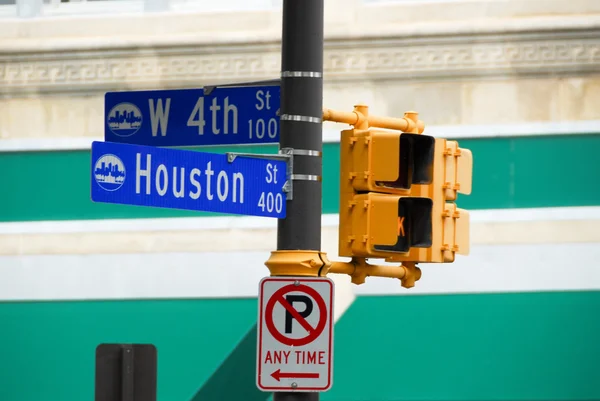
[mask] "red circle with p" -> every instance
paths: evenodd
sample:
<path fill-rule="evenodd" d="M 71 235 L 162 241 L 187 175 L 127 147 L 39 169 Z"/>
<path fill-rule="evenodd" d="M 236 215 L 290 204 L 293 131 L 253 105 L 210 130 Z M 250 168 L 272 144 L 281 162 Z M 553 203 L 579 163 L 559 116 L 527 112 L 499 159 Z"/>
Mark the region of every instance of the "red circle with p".
<path fill-rule="evenodd" d="M 318 292 L 309 286 L 289 284 L 276 291 L 270 298 L 265 307 L 265 323 L 267 328 L 273 337 L 281 343 L 290 346 L 302 346 L 310 343 L 316 339 L 323 331 L 327 322 L 327 312 L 325 302 Z M 279 302 L 286 310 L 308 333 L 305 337 L 299 338 L 289 338 L 277 330 L 274 323 L 273 316 L 275 307 Z M 305 318 L 299 312 L 294 309 L 293 305 L 283 296 L 291 292 L 301 292 L 312 297 L 318 306 L 319 312 L 319 319 L 316 327 L 312 327 Z"/>

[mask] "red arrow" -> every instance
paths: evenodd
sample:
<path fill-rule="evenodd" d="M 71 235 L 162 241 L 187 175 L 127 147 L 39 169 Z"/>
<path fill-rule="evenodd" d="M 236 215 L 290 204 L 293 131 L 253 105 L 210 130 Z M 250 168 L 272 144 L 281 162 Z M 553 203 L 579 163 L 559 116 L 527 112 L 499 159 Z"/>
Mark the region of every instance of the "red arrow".
<path fill-rule="evenodd" d="M 318 374 L 320 373 L 284 373 L 280 372 L 280 369 L 278 369 L 272 373 L 271 376 L 276 380 L 279 382 L 281 377 L 282 378 L 314 378 L 318 379 L 320 375 Z"/>

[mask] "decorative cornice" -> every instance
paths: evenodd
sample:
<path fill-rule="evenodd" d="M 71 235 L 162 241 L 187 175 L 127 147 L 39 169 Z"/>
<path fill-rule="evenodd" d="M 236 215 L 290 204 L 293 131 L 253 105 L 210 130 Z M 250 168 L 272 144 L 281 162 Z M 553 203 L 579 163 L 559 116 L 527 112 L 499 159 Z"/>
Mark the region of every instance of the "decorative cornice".
<path fill-rule="evenodd" d="M 350 78 L 354 77 L 375 78 L 416 79 L 434 77 L 438 78 L 463 76 L 469 77 L 497 75 L 508 75 L 532 73 L 543 75 L 566 71 L 599 71 L 600 61 L 600 30 L 594 38 L 564 38 L 557 34 L 553 34 L 537 39 L 506 37 L 502 40 L 481 37 L 457 38 L 453 41 L 447 40 L 443 43 L 432 43 L 416 45 L 411 45 L 402 40 L 381 42 L 368 47 L 363 44 L 352 49 L 334 49 L 326 54 L 325 68 L 328 78 Z"/>
<path fill-rule="evenodd" d="M 588 28 L 496 34 L 482 33 L 469 35 L 441 36 L 423 35 L 419 37 L 391 36 L 372 38 L 327 40 L 325 45 L 324 76 L 327 81 L 382 79 L 440 79 L 464 77 L 469 78 L 536 74 L 597 73 L 600 69 L 600 28 Z M 63 52 L 3 53 L 0 57 L 0 95 L 31 93 L 83 91 L 90 92 L 125 89 L 185 87 L 226 82 L 273 78 L 279 76 L 280 60 L 279 42 L 273 41 L 264 43 L 195 45 L 188 43 L 177 45 L 123 49 L 91 49 Z"/>
<path fill-rule="evenodd" d="M 202 54 L 193 48 L 179 48 L 177 53 L 158 51 L 154 54 L 120 51 L 89 52 L 85 58 L 75 53 L 53 55 L 51 60 L 29 56 L 25 60 L 17 56 L 0 64 L 0 91 L 19 92 L 56 92 L 74 90 L 92 91 L 97 90 L 146 88 L 197 85 L 228 81 L 234 79 L 272 78 L 277 75 L 279 64 L 279 55 L 267 49 L 255 48 L 253 52 L 237 53 L 222 52 L 211 54 Z"/>

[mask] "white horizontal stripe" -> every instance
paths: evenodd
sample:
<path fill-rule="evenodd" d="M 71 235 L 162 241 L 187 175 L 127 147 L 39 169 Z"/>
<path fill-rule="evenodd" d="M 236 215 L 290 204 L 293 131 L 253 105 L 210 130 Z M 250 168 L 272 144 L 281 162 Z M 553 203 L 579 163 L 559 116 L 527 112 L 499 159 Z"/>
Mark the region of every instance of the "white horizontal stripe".
<path fill-rule="evenodd" d="M 582 134 L 600 134 L 600 120 L 587 120 L 585 121 L 542 122 L 495 125 L 454 125 L 426 126 L 424 134 L 451 139 L 472 138 L 486 138 L 524 136 L 555 135 Z M 92 141 L 104 141 L 104 137 L 80 137 L 34 138 L 24 139 L 20 138 L 0 140 L 0 152 L 76 150 L 90 150 Z M 339 143 L 341 130 L 348 129 L 348 125 L 327 122 L 323 129 L 323 141 L 327 143 Z"/>
<path fill-rule="evenodd" d="M 49 234 L 72 233 L 116 232 L 177 231 L 214 230 L 229 229 L 272 229 L 277 227 L 277 219 L 248 216 L 238 217 L 197 217 L 175 218 L 119 219 L 56 221 L 20 222 L 8 222 L 0 223 L 0 235 L 7 234 Z M 472 223 L 499 222 L 554 221 L 567 220 L 595 220 L 600 219 L 600 206 L 583 207 L 528 208 L 518 209 L 501 209 L 469 210 Z M 333 227 L 338 225 L 338 214 L 326 214 L 322 216 L 322 227 Z"/>
<path fill-rule="evenodd" d="M 269 252 L 247 252 L 243 253 L 169 253 L 149 255 L 130 254 L 120 255 L 96 255 L 80 256 L 76 255 L 9 257 L 0 257 L 0 300 L 81 300 L 104 299 L 164 299 L 257 297 L 260 279 L 270 274 L 264 263 L 269 257 Z M 352 286 L 340 276 L 332 276 L 336 286 L 334 308 L 334 320 L 338 319 L 351 304 L 355 297 Z"/>
<path fill-rule="evenodd" d="M 56 137 L 54 138 L 26 138 L 4 139 L 0 139 L 0 152 L 38 151 L 55 151 L 78 150 L 91 150 L 92 141 L 104 141 L 104 137 Z"/>
<path fill-rule="evenodd" d="M 473 247 L 470 256 L 458 257 L 453 264 L 421 264 L 422 276 L 414 288 L 407 291 L 399 291 L 399 282 L 376 277 L 368 277 L 366 283 L 354 289 L 357 295 L 376 295 L 393 294 L 412 295 L 450 293 L 482 293 L 505 292 L 550 291 L 581 290 L 600 290 L 600 270 L 597 262 L 600 258 L 600 243 L 589 244 L 513 245 L 504 246 L 485 245 Z"/>
<path fill-rule="evenodd" d="M 457 125 L 433 126 L 425 127 L 425 133 L 429 135 L 451 138 L 479 138 L 523 136 L 558 135 L 581 134 L 596 134 L 600 133 L 600 120 L 585 120 L 583 121 L 541 122 L 513 124 L 479 125 Z"/>
<path fill-rule="evenodd" d="M 0 255 L 42 255 L 151 253 L 184 252 L 237 252 L 270 251 L 275 248 L 277 241 L 277 229 L 238 229 L 153 232 L 125 232 L 48 234 L 14 234 L 0 235 Z M 470 225 L 470 246 L 481 245 L 521 244 L 600 243 L 600 232 L 597 228 L 600 220 L 566 220 L 564 221 L 542 221 L 498 223 L 474 223 Z M 330 255 L 336 255 L 338 251 L 339 230 L 336 225 L 322 228 L 322 248 Z"/>
<path fill-rule="evenodd" d="M 257 297 L 259 279 L 270 274 L 264 263 L 269 258 L 269 252 L 207 252 L 203 253 L 183 253 L 76 255 L 0 257 L 0 300 L 128 299 L 173 298 L 208 298 Z M 600 270 L 596 267 L 600 256 L 600 244 L 554 244 L 546 245 L 474 246 L 469 257 L 459 257 L 454 264 L 421 264 L 422 277 L 414 288 L 402 289 L 398 280 L 369 277 L 364 285 L 350 285 L 347 275 L 330 275 L 336 282 L 336 292 L 341 295 L 340 302 L 348 306 L 354 293 L 358 295 L 409 295 L 443 293 L 477 293 L 527 291 L 600 290 Z"/>
<path fill-rule="evenodd" d="M 0 293 L 3 300 L 32 299 L 102 299 L 177 298 L 256 297 L 259 279 L 270 274 L 264 263 L 269 257 L 269 252 L 247 252 L 245 253 L 168 253 L 148 255 L 143 254 L 53 255 L 10 257 L 0 257 Z"/>
<path fill-rule="evenodd" d="M 555 135 L 584 134 L 596 134 L 600 133 L 600 120 L 584 120 L 582 121 L 546 122 L 516 123 L 512 124 L 461 125 L 428 125 L 425 121 L 425 129 L 423 134 L 452 139 L 513 137 L 528 136 Z M 344 129 L 348 129 L 349 125 L 335 124 L 339 129 L 328 128 L 323 130 L 323 142 L 339 142 L 340 135 L 340 131 Z"/>
<path fill-rule="evenodd" d="M 490 209 L 469 211 L 472 222 L 476 223 L 497 222 L 532 222 L 536 221 L 595 220 L 600 219 L 600 206 L 584 206 L 580 207 L 559 207 L 537 208 L 532 208 Z"/>
<path fill-rule="evenodd" d="M 256 220 L 244 217 L 242 224 L 236 225 L 236 218 L 216 218 L 165 219 L 162 226 L 155 224 L 161 222 L 159 218 L 149 224 L 142 219 L 134 221 L 142 223 L 137 228 L 142 231 L 133 231 L 127 220 L 104 221 L 94 226 L 83 221 L 74 226 L 69 222 L 41 222 L 41 229 L 31 222 L 30 232 L 17 232 L 15 223 L 11 223 L 12 232 L 0 234 L 0 255 L 41 255 L 159 253 L 176 252 L 238 252 L 269 251 L 275 248 L 277 241 L 277 228 L 272 219 Z M 483 211 L 475 216 L 470 226 L 470 245 L 590 243 L 595 242 L 600 244 L 600 232 L 597 228 L 600 223 L 598 213 L 591 208 L 545 209 L 518 210 L 512 217 L 510 211 Z M 323 219 L 322 238 L 323 250 L 330 255 L 337 255 L 339 232 L 336 215 L 324 215 Z M 258 229 L 253 222 L 262 224 Z M 177 224 L 182 222 L 190 224 Z"/>

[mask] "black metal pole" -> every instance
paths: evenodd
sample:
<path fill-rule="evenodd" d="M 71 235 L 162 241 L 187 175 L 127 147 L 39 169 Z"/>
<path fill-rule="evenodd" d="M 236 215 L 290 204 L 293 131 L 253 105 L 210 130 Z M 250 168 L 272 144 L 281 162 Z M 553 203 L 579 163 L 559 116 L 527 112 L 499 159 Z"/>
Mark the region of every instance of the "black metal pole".
<path fill-rule="evenodd" d="M 294 152 L 293 177 L 293 199 L 287 202 L 286 218 L 278 220 L 278 229 L 277 250 L 321 250 L 322 178 L 322 153 L 323 58 L 324 0 L 283 0 L 281 78 L 281 123 L 280 148 L 292 148 Z M 274 392 L 273 401 L 319 401 L 319 392 Z"/>
<path fill-rule="evenodd" d="M 322 152 L 323 68 L 323 14 L 324 0 L 283 0 L 281 103 L 281 123 L 280 148 L 291 148 L 295 150 L 294 161 L 293 200 L 288 201 L 286 218 L 278 221 L 277 250 L 321 250 L 322 177 L 322 158 L 318 156 L 301 155 L 302 151 L 311 151 Z"/>

